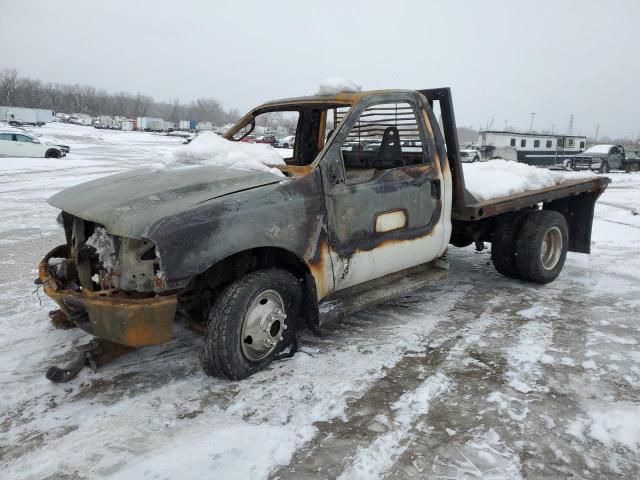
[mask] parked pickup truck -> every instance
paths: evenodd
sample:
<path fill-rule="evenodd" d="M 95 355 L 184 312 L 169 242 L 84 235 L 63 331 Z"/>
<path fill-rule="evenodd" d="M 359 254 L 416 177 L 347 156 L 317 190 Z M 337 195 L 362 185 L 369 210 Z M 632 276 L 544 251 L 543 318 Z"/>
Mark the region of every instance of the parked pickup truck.
<path fill-rule="evenodd" d="M 640 159 L 634 158 L 627 158 L 625 150 L 622 145 L 597 144 L 590 147 L 582 153 L 568 157 L 572 170 L 592 170 L 601 173 L 608 173 L 612 170 L 623 170 L 628 173 L 632 172 L 636 172 L 640 170 Z"/>
<path fill-rule="evenodd" d="M 609 178 L 578 179 L 556 186 L 486 201 L 476 200 L 465 185 L 449 88 L 416 91 L 390 90 L 312 96 L 265 103 L 250 112 L 225 134 L 228 140 L 241 141 L 253 132 L 257 116 L 271 112 L 296 112 L 299 116 L 293 157 L 278 168 L 285 177 L 262 171 L 246 171 L 219 166 L 201 166 L 171 170 L 145 169 L 116 175 L 75 186 L 51 197 L 48 203 L 60 209 L 67 243 L 51 250 L 40 263 L 38 282 L 61 309 L 50 314 L 56 327 L 78 327 L 99 338 L 81 349 L 76 360 L 64 368 L 51 367 L 46 376 L 52 381 L 70 380 L 87 362 L 96 367 L 128 349 L 171 341 L 174 319 L 179 318 L 206 336 L 200 360 L 207 374 L 239 380 L 263 368 L 293 341 L 296 330 L 308 324 L 317 325 L 422 287 L 447 276 L 449 243 L 459 247 L 491 241 L 493 265 L 504 276 L 542 284 L 554 280 L 563 268 L 567 251 L 589 253 L 594 204 L 609 182 Z M 378 139 L 379 149 L 344 148 L 358 140 Z M 442 132 L 432 108 L 437 101 L 442 115 Z M 421 139 L 413 147 L 403 148 L 403 137 Z"/>

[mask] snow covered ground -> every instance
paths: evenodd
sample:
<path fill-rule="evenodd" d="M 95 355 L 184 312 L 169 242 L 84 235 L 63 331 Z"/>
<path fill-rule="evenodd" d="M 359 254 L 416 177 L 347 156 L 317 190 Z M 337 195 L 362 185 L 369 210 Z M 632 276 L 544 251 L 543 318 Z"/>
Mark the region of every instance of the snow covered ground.
<path fill-rule="evenodd" d="M 0 350 L 0 479 L 89 478 L 161 479 L 360 478 L 516 479 L 521 478 L 639 478 L 640 466 L 640 174 L 610 174 L 613 182 L 597 205 L 592 255 L 569 254 L 564 272 L 555 282 L 541 287 L 502 278 L 491 266 L 489 252 L 475 253 L 472 248 L 450 250 L 451 271 L 448 280 L 401 299 L 358 313 L 339 323 L 302 335 L 300 352 L 239 383 L 205 377 L 196 358 L 202 341 L 177 324 L 171 344 L 143 349 L 122 358 L 95 373 L 85 370 L 71 383 L 54 386 L 42 376 L 48 364 L 68 361 L 70 349 L 88 339 L 81 332 L 53 330 L 46 314 L 54 305 L 34 289 L 38 257 L 63 240 L 52 209 L 43 200 L 62 188 L 108 174 L 158 164 L 180 144 L 182 140 L 144 133 L 104 131 L 91 128 L 52 124 L 41 130 L 72 146 L 66 159 L 0 159 Z"/>

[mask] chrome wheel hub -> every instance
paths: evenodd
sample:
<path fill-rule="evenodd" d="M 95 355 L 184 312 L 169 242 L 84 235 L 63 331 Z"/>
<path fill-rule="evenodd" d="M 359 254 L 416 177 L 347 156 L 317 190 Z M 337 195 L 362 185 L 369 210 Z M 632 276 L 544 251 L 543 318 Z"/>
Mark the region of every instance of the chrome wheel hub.
<path fill-rule="evenodd" d="M 543 240 L 540 257 L 543 267 L 547 270 L 552 270 L 557 264 L 561 255 L 563 247 L 563 241 L 561 231 L 556 227 L 552 227 L 546 234 Z"/>
<path fill-rule="evenodd" d="M 253 362 L 257 362 L 264 359 L 275 350 L 278 344 L 283 338 L 283 333 L 286 328 L 285 321 L 286 317 L 283 298 L 276 290 L 265 290 L 256 296 L 249 307 L 243 321 L 241 333 L 241 343 L 242 351 L 246 359 Z"/>

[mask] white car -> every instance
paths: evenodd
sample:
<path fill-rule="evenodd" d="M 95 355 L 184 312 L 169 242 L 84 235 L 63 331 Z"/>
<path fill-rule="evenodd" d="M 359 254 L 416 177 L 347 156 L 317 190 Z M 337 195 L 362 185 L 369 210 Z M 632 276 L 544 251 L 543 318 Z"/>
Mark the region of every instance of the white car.
<path fill-rule="evenodd" d="M 295 135 L 289 135 L 291 136 L 286 136 L 282 138 L 278 141 L 278 146 L 282 147 L 283 148 L 292 148 L 294 147 L 295 139 Z"/>
<path fill-rule="evenodd" d="M 473 149 L 461 149 L 460 152 L 461 161 L 467 163 L 472 163 L 478 161 L 482 158 L 479 150 Z"/>
<path fill-rule="evenodd" d="M 59 158 L 65 156 L 66 152 L 63 146 L 46 143 L 41 142 L 36 136 L 28 133 L 22 129 L 4 128 L 0 127 L 0 156 L 17 157 L 32 157 Z"/>

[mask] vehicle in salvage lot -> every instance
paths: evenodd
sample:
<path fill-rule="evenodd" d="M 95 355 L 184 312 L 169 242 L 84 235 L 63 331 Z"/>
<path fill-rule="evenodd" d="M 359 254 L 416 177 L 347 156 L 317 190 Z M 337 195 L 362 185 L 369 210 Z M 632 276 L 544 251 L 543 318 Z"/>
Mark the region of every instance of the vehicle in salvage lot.
<path fill-rule="evenodd" d="M 603 177 L 573 179 L 556 186 L 483 201 L 477 200 L 465 187 L 450 89 L 424 90 L 388 90 L 313 96 L 266 103 L 251 111 L 224 135 L 228 140 L 243 141 L 254 131 L 257 115 L 273 112 L 297 112 L 299 117 L 293 158 L 278 168 L 286 178 L 264 171 L 247 171 L 218 166 L 200 166 L 174 170 L 148 169 L 124 173 L 74 186 L 49 198 L 49 204 L 59 208 L 67 242 L 48 253 L 39 264 L 38 282 L 61 309 L 50 316 L 55 326 L 80 328 L 99 338 L 81 350 L 76 360 L 64 368 L 50 367 L 46 377 L 57 382 L 73 378 L 85 363 L 96 367 L 131 348 L 169 342 L 177 310 L 206 338 L 200 361 L 207 374 L 241 380 L 264 367 L 293 340 L 296 330 L 306 324 L 317 325 L 419 288 L 448 275 L 447 245 L 464 246 L 491 241 L 493 266 L 504 276 L 543 284 L 554 280 L 562 269 L 568 251 L 589 253 L 594 204 L 610 180 Z M 442 132 L 432 109 L 437 101 L 442 115 Z M 325 130 L 332 114 L 335 131 L 327 141 Z M 364 141 L 379 148 L 354 148 L 355 143 Z M 403 137 L 421 140 L 403 148 Z"/>
<path fill-rule="evenodd" d="M 295 143 L 295 135 L 291 135 L 283 137 L 278 141 L 276 146 L 283 148 L 293 148 Z"/>
<path fill-rule="evenodd" d="M 478 161 L 482 158 L 480 150 L 475 149 L 472 148 L 468 149 L 460 149 L 460 155 L 461 161 L 465 163 L 472 163 Z"/>
<path fill-rule="evenodd" d="M 258 137 L 253 140 L 253 143 L 259 143 L 268 144 L 274 146 L 275 146 L 277 142 L 275 136 L 271 135 L 263 135 Z"/>
<path fill-rule="evenodd" d="M 0 156 L 23 157 L 58 158 L 65 156 L 69 151 L 69 147 L 64 145 L 58 145 L 50 143 L 51 139 L 43 138 L 44 142 L 37 136 L 23 129 L 0 126 Z"/>
<path fill-rule="evenodd" d="M 573 156 L 569 158 L 569 166 L 574 170 L 592 170 L 601 173 L 607 173 L 611 170 L 623 170 L 628 173 L 632 172 L 636 172 L 640 170 L 640 159 L 634 158 L 627 158 L 625 150 L 622 145 L 598 144 L 590 147 L 582 153 Z"/>

